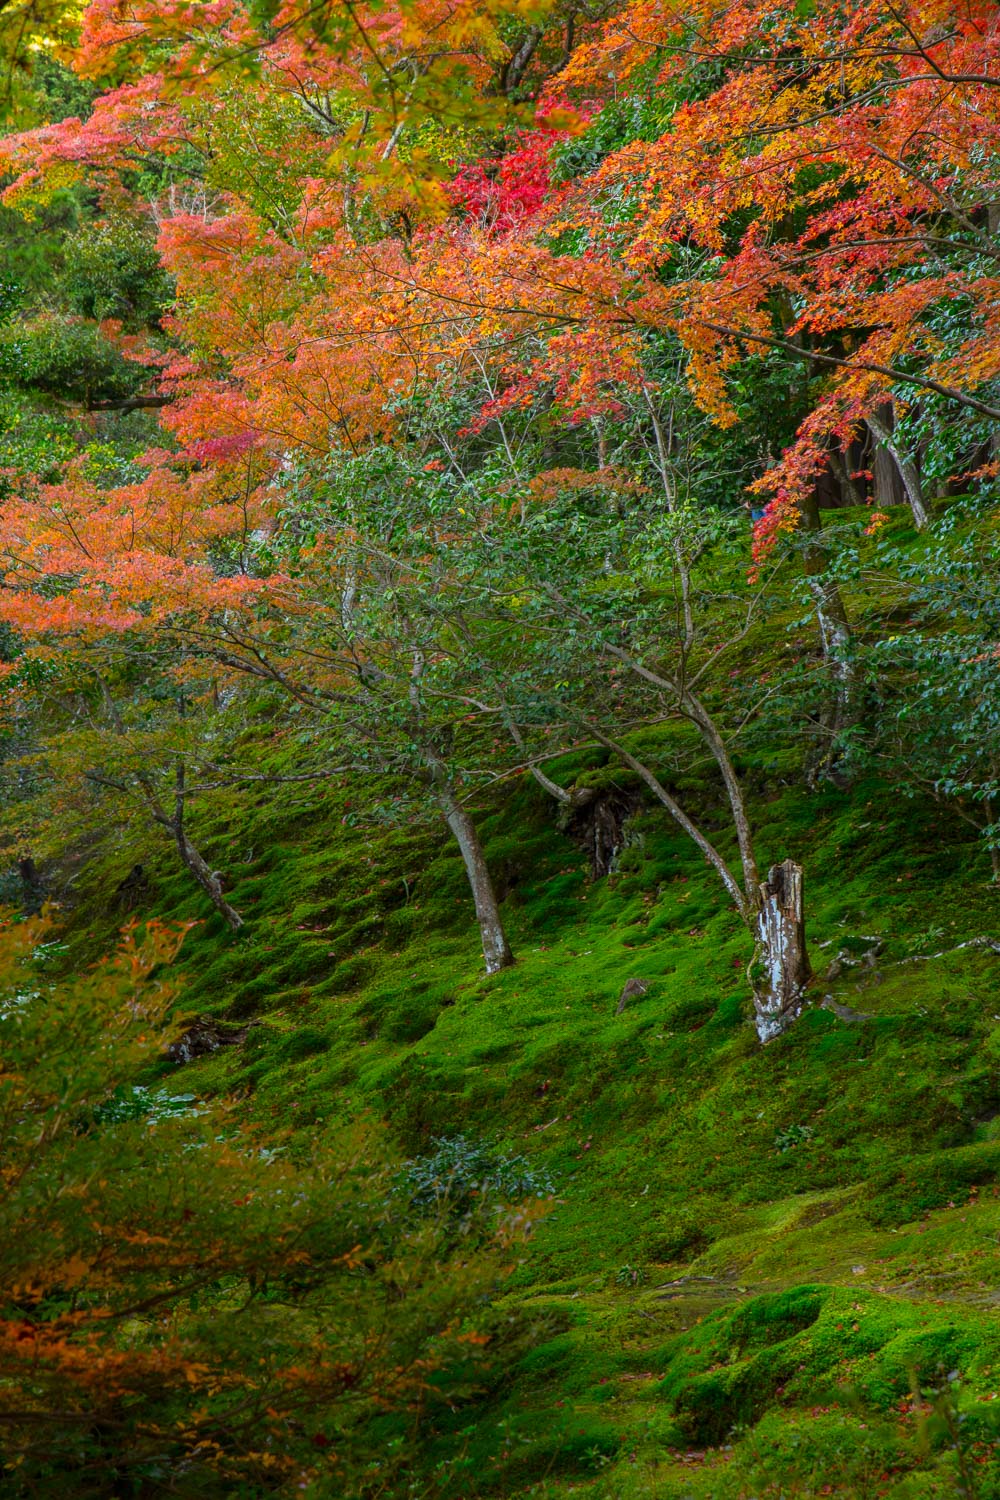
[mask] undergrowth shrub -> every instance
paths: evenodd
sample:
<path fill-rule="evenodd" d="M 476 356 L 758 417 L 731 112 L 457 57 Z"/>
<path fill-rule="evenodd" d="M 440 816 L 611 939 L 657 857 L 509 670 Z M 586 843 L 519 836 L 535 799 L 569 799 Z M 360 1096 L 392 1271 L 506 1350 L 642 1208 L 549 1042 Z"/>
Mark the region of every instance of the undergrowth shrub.
<path fill-rule="evenodd" d="M 448 1414 L 486 1379 L 499 1383 L 506 1354 L 505 1321 L 490 1310 L 490 1300 L 536 1214 L 482 1217 L 471 1203 L 460 1247 L 450 1225 L 419 1215 L 394 1191 L 395 1169 L 369 1134 L 356 1130 L 314 1145 L 306 1165 L 241 1129 L 232 1107 L 135 1087 L 135 1074 L 159 1064 L 178 996 L 167 972 L 185 929 L 128 928 L 114 958 L 63 981 L 47 971 L 46 920 L 0 924 L 0 1147 L 6 1174 L 0 1201 L 0 1384 L 3 1394 L 0 1494 L 13 1500 L 55 1495 L 71 1500 L 169 1490 L 192 1497 L 298 1495 L 305 1472 L 316 1496 L 375 1494 L 408 1494 L 416 1433 L 432 1408 Z M 514 1185 L 512 1162 L 501 1158 L 497 1181 Z M 510 1354 L 519 1358 L 531 1333 L 521 1325 Z M 377 1420 L 389 1424 L 395 1447 L 373 1435 Z"/>
<path fill-rule="evenodd" d="M 152 1091 L 146 1086 L 123 1084 L 117 1087 L 108 1098 L 94 1109 L 92 1115 L 93 1122 L 97 1124 L 109 1124 L 140 1120 L 152 1122 L 176 1116 L 184 1116 L 198 1113 L 197 1096 L 191 1093 L 171 1094 L 164 1091 Z"/>
<path fill-rule="evenodd" d="M 501 1153 L 492 1145 L 459 1136 L 432 1138 L 433 1153 L 406 1161 L 400 1174 L 398 1190 L 408 1195 L 411 1204 L 419 1209 L 444 1208 L 459 1215 L 489 1203 L 511 1203 L 530 1197 L 542 1198 L 553 1195 L 554 1187 L 549 1173 L 538 1169 L 524 1156 Z"/>

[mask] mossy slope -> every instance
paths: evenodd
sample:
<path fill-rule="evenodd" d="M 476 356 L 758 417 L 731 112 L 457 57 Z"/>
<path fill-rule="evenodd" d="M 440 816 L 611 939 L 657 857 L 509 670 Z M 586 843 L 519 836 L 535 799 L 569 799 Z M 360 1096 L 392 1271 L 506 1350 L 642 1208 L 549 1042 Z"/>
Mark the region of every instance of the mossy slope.
<path fill-rule="evenodd" d="M 580 850 L 556 828 L 551 805 L 527 782 L 482 809 L 482 824 L 519 963 L 489 981 L 482 976 L 460 860 L 432 829 L 354 825 L 338 791 L 218 809 L 201 836 L 233 878 L 232 898 L 250 920 L 235 939 L 210 919 L 192 933 L 185 950 L 186 1010 L 253 1020 L 247 1043 L 190 1066 L 186 1085 L 246 1092 L 250 1111 L 306 1149 L 314 1133 L 366 1115 L 384 1119 L 404 1152 L 422 1153 L 436 1134 L 494 1138 L 543 1162 L 558 1185 L 557 1203 L 508 1285 L 507 1305 L 538 1320 L 539 1342 L 483 1401 L 427 1427 L 426 1493 L 716 1497 L 763 1495 L 1000 1495 L 998 1255 L 1000 956 L 966 941 L 997 930 L 1000 897 L 959 826 L 874 788 L 812 795 L 758 773 L 754 810 L 766 858 L 798 857 L 807 868 L 810 941 L 817 970 L 844 954 L 840 976 L 817 989 L 870 1018 L 849 1026 L 815 1003 L 790 1034 L 760 1051 L 746 1020 L 747 937 L 693 848 L 652 808 L 637 815 L 617 874 L 590 883 Z M 118 917 L 93 920 L 106 870 L 92 864 L 69 924 L 71 941 L 105 942 Z M 197 916 L 201 907 L 164 856 L 155 862 L 158 914 Z M 648 981 L 646 993 L 615 1014 L 622 985 L 632 975 Z M 561 771 L 616 779 L 595 757 Z M 709 782 L 688 788 L 712 818 Z"/>

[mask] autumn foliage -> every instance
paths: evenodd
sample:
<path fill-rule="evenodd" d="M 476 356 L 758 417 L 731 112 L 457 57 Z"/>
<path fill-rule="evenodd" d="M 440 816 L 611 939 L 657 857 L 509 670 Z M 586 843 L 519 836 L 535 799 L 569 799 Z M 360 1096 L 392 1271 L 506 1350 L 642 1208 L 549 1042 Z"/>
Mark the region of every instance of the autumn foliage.
<path fill-rule="evenodd" d="M 392 5 L 221 0 L 90 0 L 76 23 L 61 10 L 48 39 L 91 93 L 80 114 L 58 110 L 0 139 L 4 206 L 32 223 L 72 200 L 100 223 L 112 258 L 115 224 L 148 237 L 172 294 L 146 319 L 47 311 L 21 327 L 0 301 L 3 377 L 49 396 L 90 351 L 118 381 L 73 384 L 74 451 L 13 457 L 0 474 L 0 673 L 6 729 L 48 713 L 49 743 L 21 764 L 76 777 L 91 830 L 116 796 L 170 834 L 181 861 L 235 932 L 242 919 L 188 833 L 188 803 L 264 775 L 238 748 L 225 713 L 241 693 L 303 751 L 290 776 L 389 777 L 398 806 L 432 807 L 461 844 L 491 967 L 512 961 L 468 802 L 473 787 L 530 770 L 556 799 L 573 800 L 543 769 L 558 749 L 594 743 L 623 759 L 713 862 L 758 946 L 764 888 L 732 758 L 703 687 L 747 629 L 727 599 L 705 628 L 697 615 L 700 564 L 743 503 L 757 510 L 745 620 L 775 572 L 796 555 L 820 630 L 827 699 L 813 721 L 833 770 L 858 708 L 850 619 L 819 535 L 821 501 L 870 506 L 861 532 L 876 538 L 899 503 L 918 530 L 959 487 L 990 500 L 1000 416 L 1000 6 L 975 0 L 617 3 L 584 9 L 518 0 L 397 0 Z M 7 1177 L 0 1381 L 17 1395 L 3 1412 L 12 1472 L 59 1475 L 59 1464 L 157 1466 L 164 1450 L 238 1481 L 291 1483 L 348 1442 L 323 1422 L 342 1400 L 412 1407 L 455 1333 L 419 1292 L 407 1353 L 371 1322 L 348 1328 L 334 1351 L 317 1336 L 317 1298 L 366 1278 L 392 1280 L 359 1180 L 320 1166 L 303 1176 L 215 1116 L 117 1120 L 108 1102 L 157 1051 L 171 996 L 158 976 L 176 937 L 131 932 L 113 964 L 68 985 L 27 978 L 39 928 L 6 928 L 2 1119 Z M 743 872 L 734 872 L 622 738 L 637 724 L 673 717 L 699 734 L 725 785 Z M 7 842 L 19 856 L 42 821 L 26 795 Z M 125 457 L 100 449 L 100 422 L 132 420 Z M 86 1065 L 64 1077 L 67 1048 Z"/>
<path fill-rule="evenodd" d="M 181 1473 L 190 1493 L 264 1492 L 347 1482 L 372 1455 L 359 1431 L 372 1416 L 419 1411 L 441 1381 L 457 1393 L 472 1383 L 490 1337 L 469 1315 L 497 1272 L 497 1257 L 484 1246 L 456 1256 L 441 1225 L 426 1218 L 411 1221 L 374 1144 L 358 1135 L 300 1167 L 280 1147 L 241 1126 L 232 1107 L 207 1105 L 180 1091 L 175 1076 L 151 1077 L 179 1023 L 171 971 L 184 931 L 130 927 L 115 958 L 72 982 L 49 973 L 60 959 L 45 919 L 5 926 L 0 935 L 0 1131 L 4 1188 L 0 1219 L 0 1368 L 5 1488 L 10 1495 L 110 1493 L 117 1486 L 172 1485 Z"/>
<path fill-rule="evenodd" d="M 304 528 L 287 507 L 287 476 L 394 447 L 423 471 L 462 481 L 492 452 L 510 471 L 500 487 L 530 496 L 537 472 L 609 469 L 608 433 L 647 423 L 641 442 L 672 512 L 692 482 L 681 451 L 700 420 L 721 435 L 741 427 L 748 362 L 785 380 L 782 441 L 765 432 L 729 499 L 756 507 L 755 579 L 794 541 L 826 485 L 885 514 L 885 473 L 920 529 L 941 487 L 996 470 L 991 424 L 1000 421 L 995 166 L 1000 128 L 1000 15 L 993 4 L 842 5 L 808 0 L 779 12 L 759 3 L 620 4 L 589 14 L 499 0 L 487 7 L 413 0 L 391 6 L 183 0 L 167 5 L 95 0 L 85 8 L 72 66 L 97 91 L 87 118 L 59 117 L 0 140 L 5 203 L 30 216 L 68 192 L 95 192 L 104 212 L 146 219 L 176 298 L 144 331 L 104 319 L 100 346 L 136 375 L 140 393 L 85 402 L 90 408 L 157 411 L 160 429 L 115 484 L 78 458 L 52 474 L 11 473 L 0 526 L 4 571 L 0 616 L 24 644 L 4 667 L 14 697 L 67 649 L 79 653 L 85 680 L 107 684 L 139 641 L 192 704 L 247 676 L 310 704 L 356 705 L 362 658 L 396 661 L 400 684 L 436 657 L 392 611 L 354 641 L 346 609 L 363 583 L 351 548 L 376 546 L 361 512 Z M 343 653 L 302 655 L 282 621 L 317 619 L 324 608 L 347 634 Z M 212 891 L 162 798 L 141 783 L 145 805 Z M 441 756 L 400 718 L 392 721 L 424 771 Z M 690 558 L 672 543 L 691 645 Z M 315 571 L 332 548 L 337 589 L 320 604 Z M 592 432 L 596 463 L 580 463 L 580 448 Z M 375 757 L 384 770 L 399 763 L 395 748 Z M 647 477 L 636 472 L 622 482 L 639 494 Z"/>
<path fill-rule="evenodd" d="M 585 7 L 539 1 L 96 0 L 77 6 L 0 7 L 20 100 L 0 145 L 3 211 L 19 229 L 62 235 L 52 293 L 34 301 L 0 271 L 0 390 L 4 460 L 0 467 L 0 730 L 17 770 L 2 839 L 15 860 L 55 850 L 69 822 L 82 848 L 144 819 L 191 877 L 193 895 L 234 943 L 247 915 L 228 901 L 238 828 L 211 864 L 190 830 L 217 792 L 312 781 L 366 787 L 382 820 L 437 818 L 460 848 L 491 974 L 514 962 L 473 804 L 479 791 L 532 775 L 569 826 L 598 792 L 558 781 L 559 753 L 596 748 L 695 841 L 743 924 L 760 1039 L 775 1037 L 799 1015 L 809 969 L 802 938 L 787 995 L 767 994 L 769 926 L 799 867 L 760 863 L 734 745 L 778 688 L 744 654 L 758 621 L 810 611 L 816 673 L 781 687 L 808 727 L 807 778 L 845 786 L 862 758 L 954 802 L 988 843 L 998 878 L 997 763 L 985 730 L 996 638 L 954 603 L 965 537 L 920 601 L 935 631 L 957 630 L 944 653 L 908 619 L 885 727 L 863 722 L 883 661 L 851 617 L 847 562 L 823 517 L 851 511 L 855 546 L 929 530 L 957 494 L 989 556 L 1000 453 L 1000 6 L 991 0 L 668 0 L 617 0 Z M 238 1125 L 234 1109 L 172 1102 L 157 1070 L 178 1018 L 169 969 L 181 932 L 129 927 L 116 958 L 80 976 L 46 966 L 46 921 L 0 929 L 0 1426 L 11 1493 L 42 1494 L 110 1472 L 132 1494 L 190 1473 L 193 1493 L 351 1493 L 365 1419 L 418 1414 L 436 1389 L 470 1390 L 486 1337 L 471 1311 L 497 1275 L 496 1240 L 473 1255 L 444 1228 L 406 1219 L 371 1143 L 351 1141 L 303 1166 Z M 703 829 L 629 737 L 663 723 L 689 736 L 730 821 L 724 838 Z M 714 562 L 738 534 L 752 510 L 737 569 Z M 135 244 L 157 283 L 136 293 Z"/>

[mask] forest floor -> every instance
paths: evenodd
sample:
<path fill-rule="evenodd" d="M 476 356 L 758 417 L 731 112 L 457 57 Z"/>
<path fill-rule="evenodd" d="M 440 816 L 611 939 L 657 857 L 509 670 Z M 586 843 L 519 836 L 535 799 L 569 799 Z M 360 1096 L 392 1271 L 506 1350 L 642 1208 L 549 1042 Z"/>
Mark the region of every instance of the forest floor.
<path fill-rule="evenodd" d="M 335 787 L 218 805 L 200 832 L 249 921 L 235 937 L 213 918 L 193 930 L 182 953 L 185 1018 L 210 1016 L 248 1028 L 245 1040 L 178 1068 L 165 1062 L 156 1087 L 243 1093 L 247 1113 L 300 1152 L 317 1136 L 371 1121 L 405 1157 L 428 1156 L 442 1136 L 521 1155 L 553 1182 L 554 1199 L 501 1293 L 513 1327 L 529 1328 L 476 1401 L 428 1417 L 414 1494 L 722 1500 L 761 1496 L 1000 1496 L 1000 954 L 969 940 L 1000 933 L 1000 889 L 990 884 L 988 859 L 944 812 L 862 787 L 808 794 L 794 778 L 764 765 L 749 768 L 760 845 L 768 861 L 790 856 L 805 864 L 810 954 L 819 977 L 804 1015 L 788 1034 L 761 1050 L 748 1020 L 748 938 L 697 851 L 653 808 L 635 814 L 615 874 L 593 881 L 581 846 L 556 827 L 554 806 L 528 781 L 481 804 L 482 828 L 518 963 L 490 980 L 483 976 L 460 859 L 434 831 L 360 819 Z M 129 844 L 82 863 L 66 934 L 76 954 L 108 948 L 123 914 L 107 894 L 135 856 L 150 867 L 158 916 L 202 917 L 198 897 L 140 829 Z M 628 792 L 628 780 L 594 754 L 559 767 L 561 775 Z M 648 986 L 618 1013 L 618 997 L 630 977 Z M 711 786 L 693 779 L 687 794 L 712 806 Z M 822 1004 L 826 996 L 859 1016 L 847 1022 Z"/>

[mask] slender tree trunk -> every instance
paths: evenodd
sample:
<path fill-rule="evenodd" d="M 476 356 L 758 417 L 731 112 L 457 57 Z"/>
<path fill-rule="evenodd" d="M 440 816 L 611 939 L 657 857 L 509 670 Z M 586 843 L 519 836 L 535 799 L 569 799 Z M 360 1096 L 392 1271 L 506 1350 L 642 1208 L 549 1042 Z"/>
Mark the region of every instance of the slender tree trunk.
<path fill-rule="evenodd" d="M 992 882 L 1000 884 L 1000 847 L 992 842 L 988 845 L 991 864 Z M 990 827 L 996 822 L 993 799 L 988 796 L 985 800 L 985 807 Z M 995 778 L 996 774 L 995 766 L 992 771 Z"/>
<path fill-rule="evenodd" d="M 438 802 L 449 828 L 458 844 L 474 899 L 476 915 L 479 924 L 487 973 L 492 974 L 512 965 L 514 958 L 504 930 L 492 879 L 477 830 L 471 817 L 459 802 L 447 780 L 437 779 L 435 789 Z"/>
<path fill-rule="evenodd" d="M 812 495 L 800 508 L 804 531 L 809 538 L 804 555 L 804 565 L 816 605 L 818 623 L 825 657 L 832 663 L 835 658 L 845 659 L 851 640 L 851 628 L 845 605 L 837 583 L 826 578 L 828 560 L 825 550 L 816 539 L 823 528 L 816 497 Z"/>
<path fill-rule="evenodd" d="M 742 787 L 721 732 L 702 702 L 688 688 L 681 692 L 680 702 L 684 713 L 697 728 L 716 762 L 725 786 L 738 843 L 746 893 L 750 897 L 756 886 L 758 875 L 751 826 Z"/>
<path fill-rule="evenodd" d="M 811 975 L 805 940 L 802 867 L 790 860 L 770 868 L 767 881 L 760 885 L 757 919 L 757 952 L 752 973 L 757 1035 L 765 1044 L 781 1034 L 796 1020 L 801 1011 L 805 989 Z"/>
<path fill-rule="evenodd" d="M 570 811 L 585 807 L 596 799 L 597 793 L 595 788 L 575 788 L 569 791 L 554 781 L 537 765 L 528 763 L 527 769 L 537 784 L 566 810 Z M 504 723 L 514 743 L 523 756 L 528 757 L 529 753 L 521 731 L 508 707 L 504 703 L 503 710 Z"/>
<path fill-rule="evenodd" d="M 836 741 L 853 719 L 856 674 L 854 668 L 852 630 L 844 601 L 837 583 L 826 576 L 828 560 L 824 549 L 817 541 L 809 539 L 803 553 L 803 566 L 814 603 L 824 659 L 832 686 L 831 700 L 821 717 L 820 725 L 824 742 L 817 762 L 809 770 L 807 779 L 814 786 L 831 767 L 835 759 Z M 803 529 L 808 538 L 818 536 L 822 525 L 817 501 L 814 495 L 801 505 Z"/>
<path fill-rule="evenodd" d="M 175 769 L 174 811 L 172 816 L 167 816 L 160 807 L 151 786 L 148 790 L 154 806 L 154 816 L 170 830 L 182 861 L 232 931 L 238 931 L 243 924 L 243 918 L 226 900 L 222 891 L 221 876 L 212 870 L 187 836 L 185 825 L 187 797 L 185 764 L 183 758 L 178 758 Z"/>
<path fill-rule="evenodd" d="M 538 25 L 530 25 L 522 41 L 505 66 L 501 76 L 501 86 L 505 94 L 510 95 L 518 86 L 544 34 L 544 28 Z"/>
<path fill-rule="evenodd" d="M 672 513 L 677 510 L 676 493 L 670 461 L 668 440 L 663 428 L 656 405 L 647 385 L 643 382 L 642 389 L 653 429 L 656 446 L 657 460 L 667 509 Z M 683 627 L 684 646 L 689 649 L 694 639 L 694 622 L 691 598 L 690 571 L 680 538 L 674 538 L 673 543 L 674 558 L 677 566 Z"/>
<path fill-rule="evenodd" d="M 922 482 L 917 464 L 914 458 L 895 449 L 890 449 L 899 468 L 907 495 L 916 528 L 923 529 L 929 521 L 929 515 L 924 498 Z"/>
<path fill-rule="evenodd" d="M 864 497 L 858 485 L 851 475 L 850 462 L 835 442 L 830 452 L 830 467 L 839 488 L 843 503 L 856 508 L 864 503 Z"/>
<path fill-rule="evenodd" d="M 715 870 L 744 920 L 748 920 L 749 910 L 738 881 L 719 852 L 688 816 L 651 770 L 628 751 L 625 747 L 606 736 L 592 724 L 587 724 L 588 730 L 598 742 L 615 754 L 634 771 L 701 851 L 706 860 Z"/>
<path fill-rule="evenodd" d="M 679 713 L 694 725 L 718 766 L 727 793 L 740 852 L 746 902 L 752 906 L 756 898 L 758 875 L 751 828 L 741 785 L 721 732 L 705 706 L 697 696 L 679 680 L 656 672 L 621 648 L 606 642 L 603 648 L 606 654 L 622 662 L 641 679 L 669 692 L 675 700 Z"/>
<path fill-rule="evenodd" d="M 877 440 L 890 455 L 898 469 L 917 530 L 923 529 L 927 525 L 929 518 L 924 499 L 919 469 L 913 456 L 902 452 L 894 438 L 892 408 L 890 403 L 884 408 L 886 416 L 878 412 L 870 413 L 866 419 L 869 427 Z"/>
<path fill-rule="evenodd" d="M 492 974 L 512 965 L 514 960 L 503 926 L 492 878 L 474 821 L 456 796 L 447 766 L 437 745 L 425 739 L 422 728 L 413 730 L 413 744 L 417 746 L 443 816 L 459 847 L 474 900 L 476 915 L 480 930 L 487 973 Z M 414 648 L 409 695 L 415 722 L 419 726 L 421 717 L 420 685 L 425 665 L 423 650 Z"/>
<path fill-rule="evenodd" d="M 185 762 L 181 756 L 175 763 L 174 809 L 172 814 L 167 813 L 161 802 L 151 776 L 140 771 L 136 778 L 144 802 L 151 819 L 170 833 L 183 863 L 231 929 L 236 932 L 243 924 L 244 919 L 223 896 L 220 876 L 211 869 L 186 835 L 185 820 L 187 798 Z M 125 725 L 104 679 L 95 673 L 108 714 L 116 733 L 125 738 Z M 183 701 L 180 714 L 183 718 Z M 118 788 L 126 790 L 121 783 Z"/>
<path fill-rule="evenodd" d="M 223 894 L 219 874 L 213 871 L 188 838 L 182 827 L 178 827 L 171 821 L 170 825 L 181 860 L 198 884 L 209 898 L 215 908 L 233 931 L 238 931 L 245 921 L 239 912 L 231 906 Z"/>

